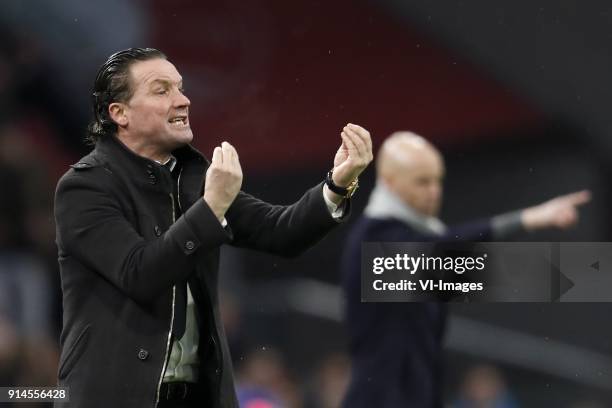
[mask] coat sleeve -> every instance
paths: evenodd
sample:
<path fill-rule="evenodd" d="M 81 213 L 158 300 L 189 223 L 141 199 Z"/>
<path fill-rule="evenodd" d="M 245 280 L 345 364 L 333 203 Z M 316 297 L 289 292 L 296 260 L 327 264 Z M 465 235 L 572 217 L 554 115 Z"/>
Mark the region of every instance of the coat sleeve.
<path fill-rule="evenodd" d="M 445 241 L 449 242 L 454 241 L 490 241 L 492 238 L 492 223 L 490 218 L 484 218 L 452 226 L 445 232 L 444 236 L 437 238 L 438 241 Z"/>
<path fill-rule="evenodd" d="M 99 167 L 85 171 L 69 171 L 58 183 L 55 198 L 55 216 L 57 231 L 57 242 L 61 256 L 71 256 L 87 267 L 102 275 L 133 299 L 145 303 L 153 299 L 177 281 L 184 279 L 194 270 L 197 252 L 211 249 L 230 241 L 230 237 L 203 200 L 199 200 L 158 239 L 148 242 L 135 230 L 124 214 L 117 199 L 103 181 L 108 177 Z"/>
<path fill-rule="evenodd" d="M 288 206 L 272 205 L 243 192 L 239 194 L 227 213 L 226 218 L 234 236 L 233 245 L 240 246 L 286 256 L 297 256 L 323 238 L 330 230 L 348 217 L 350 210 L 350 199 L 345 203 L 344 214 L 340 219 L 334 219 L 331 215 L 323 197 L 323 184 L 321 183 L 306 192 L 296 203 Z"/>

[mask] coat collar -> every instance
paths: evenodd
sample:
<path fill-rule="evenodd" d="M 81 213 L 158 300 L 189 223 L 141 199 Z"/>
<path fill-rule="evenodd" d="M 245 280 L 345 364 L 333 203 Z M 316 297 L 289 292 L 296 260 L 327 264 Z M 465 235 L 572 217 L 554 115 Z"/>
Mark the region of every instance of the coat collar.
<path fill-rule="evenodd" d="M 368 204 L 364 210 L 364 214 L 370 218 L 381 219 L 387 219 L 391 218 L 396 219 L 423 233 L 437 236 L 445 234 L 447 228 L 441 220 L 435 217 L 426 216 L 419 213 L 401 200 L 397 195 L 392 192 L 382 183 L 378 182 L 375 187 L 370 196 Z"/>
<path fill-rule="evenodd" d="M 107 135 L 99 139 L 96 143 L 94 151 L 94 155 L 99 155 L 102 160 L 110 165 L 111 169 L 119 170 L 138 181 L 146 183 L 153 187 L 158 186 L 166 190 L 171 189 L 171 177 L 170 172 L 167 167 L 154 161 L 139 155 L 135 153 L 126 146 L 114 135 Z M 189 166 L 193 164 L 199 164 L 205 166 L 209 163 L 204 156 L 196 149 L 190 145 L 185 145 L 171 152 L 171 153 L 177 160 L 178 165 L 183 166 Z"/>

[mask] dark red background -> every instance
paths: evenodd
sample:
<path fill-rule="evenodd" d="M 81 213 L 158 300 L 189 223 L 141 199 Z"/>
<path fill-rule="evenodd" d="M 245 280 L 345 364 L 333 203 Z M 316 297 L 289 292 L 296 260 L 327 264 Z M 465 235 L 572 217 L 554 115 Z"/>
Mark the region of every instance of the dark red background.
<path fill-rule="evenodd" d="M 405 27 L 366 2 L 344 0 L 329 2 L 291 2 L 276 0 L 253 2 L 230 1 L 213 3 L 183 0 L 172 2 L 158 1 L 154 9 L 155 45 L 168 53 L 186 79 L 188 97 L 192 99 L 192 122 L 196 138 L 195 144 L 207 154 L 224 139 L 236 145 L 246 170 L 299 169 L 314 165 L 328 166 L 339 143 L 340 128 L 348 122 L 361 124 L 372 132 L 375 145 L 394 130 L 405 129 L 422 134 L 440 145 L 470 142 L 506 134 L 514 128 L 529 126 L 539 121 L 539 115 L 519 97 L 430 39 Z"/>

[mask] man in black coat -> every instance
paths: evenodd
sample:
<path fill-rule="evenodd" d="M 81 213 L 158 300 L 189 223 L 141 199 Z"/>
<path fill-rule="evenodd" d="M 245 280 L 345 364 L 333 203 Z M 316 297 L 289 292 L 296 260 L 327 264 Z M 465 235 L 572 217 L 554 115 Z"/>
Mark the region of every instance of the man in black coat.
<path fill-rule="evenodd" d="M 289 206 L 273 206 L 240 191 L 242 174 L 236 149 L 226 142 L 215 148 L 210 162 L 189 144 L 194 136 L 189 125 L 189 100 L 183 93 L 181 75 L 162 53 L 153 49 L 130 49 L 113 54 L 101 68 L 95 81 L 93 97 L 94 119 L 88 131 L 96 147 L 61 178 L 56 189 L 55 213 L 64 310 L 58 385 L 69 387 L 70 402 L 62 406 L 88 407 L 237 407 L 229 352 L 219 314 L 217 284 L 220 245 L 229 244 L 290 256 L 300 254 L 345 218 L 360 173 L 372 159 L 370 134 L 363 128 L 349 123 L 341 133 L 342 143 L 326 181 L 307 191 L 299 201 Z"/>
<path fill-rule="evenodd" d="M 437 216 L 442 200 L 442 182 L 444 175 L 444 165 L 442 157 L 435 147 L 421 137 L 409 132 L 398 132 L 386 139 L 376 157 L 377 182 L 364 213 L 352 228 L 345 250 L 342 264 L 343 286 L 346 297 L 346 317 L 352 362 L 352 378 L 343 406 L 347 408 L 395 408 L 399 407 L 422 408 L 443 407 L 442 370 L 443 365 L 442 344 L 447 310 L 443 304 L 431 302 L 413 303 L 361 303 L 361 242 L 383 242 L 478 241 L 498 240 L 522 229 L 531 230 L 552 227 L 565 228 L 577 222 L 577 206 L 589 201 L 589 193 L 584 191 L 559 197 L 533 207 L 452 227 L 445 226 Z"/>

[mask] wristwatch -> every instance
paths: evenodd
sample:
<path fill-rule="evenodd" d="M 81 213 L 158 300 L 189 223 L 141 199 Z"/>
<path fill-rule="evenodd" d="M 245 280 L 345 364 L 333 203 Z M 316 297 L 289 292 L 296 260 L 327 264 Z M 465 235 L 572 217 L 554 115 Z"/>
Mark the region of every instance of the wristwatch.
<path fill-rule="evenodd" d="M 359 186 L 358 182 L 358 178 L 356 178 L 346 187 L 341 187 L 336 185 L 333 181 L 333 169 L 326 174 L 325 183 L 330 190 L 335 193 L 346 198 L 351 198 Z"/>

